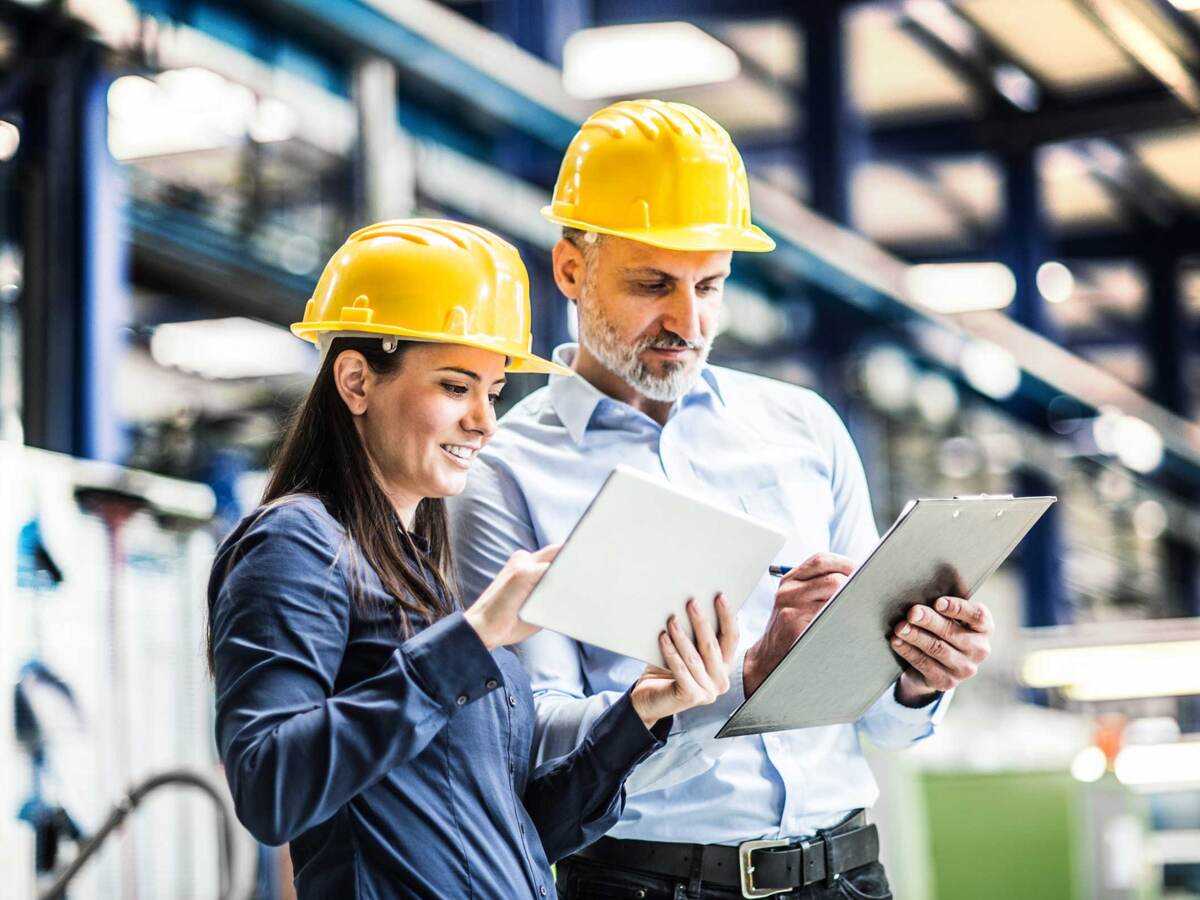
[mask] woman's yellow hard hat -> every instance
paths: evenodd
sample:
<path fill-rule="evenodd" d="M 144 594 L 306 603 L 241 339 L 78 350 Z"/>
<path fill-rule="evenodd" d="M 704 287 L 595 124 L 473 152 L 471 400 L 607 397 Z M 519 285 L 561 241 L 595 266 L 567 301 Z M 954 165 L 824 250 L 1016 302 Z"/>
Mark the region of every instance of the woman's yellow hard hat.
<path fill-rule="evenodd" d="M 292 333 L 319 346 L 321 336 L 342 334 L 394 336 L 400 339 L 458 344 L 493 351 L 509 358 L 507 372 L 573 375 L 574 371 L 533 355 L 528 275 L 516 249 L 501 238 L 478 226 L 438 219 L 406 219 L 376 223 L 354 232 L 328 262 L 306 307 L 302 321 L 291 326 Z"/>
<path fill-rule="evenodd" d="M 583 124 L 566 151 L 554 191 L 553 202 L 541 211 L 547 219 L 565 226 L 624 237 L 668 249 L 705 251 L 720 250 L 763 252 L 774 249 L 775 242 L 751 222 L 748 181 L 742 160 L 728 133 L 705 113 L 686 104 L 653 100 L 616 102 L 592 115 Z"/>

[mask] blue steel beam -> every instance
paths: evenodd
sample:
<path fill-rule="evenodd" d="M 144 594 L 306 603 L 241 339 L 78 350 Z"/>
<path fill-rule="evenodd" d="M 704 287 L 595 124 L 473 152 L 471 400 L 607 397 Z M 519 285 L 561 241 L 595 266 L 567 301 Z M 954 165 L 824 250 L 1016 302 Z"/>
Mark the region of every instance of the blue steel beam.
<path fill-rule="evenodd" d="M 124 463 L 128 449 L 116 400 L 116 379 L 124 349 L 124 336 L 131 317 L 129 270 L 129 236 L 125 226 L 126 184 L 123 170 L 109 152 L 107 144 L 108 120 L 107 90 L 113 79 L 97 70 L 91 72 L 82 99 L 80 138 L 83 167 L 82 238 L 83 257 L 79 351 L 80 395 L 80 432 L 77 451 L 83 456 L 117 464 Z"/>
<path fill-rule="evenodd" d="M 797 93 L 797 102 L 805 111 L 806 139 L 803 143 L 807 156 L 810 205 L 823 216 L 839 224 L 848 225 L 850 221 L 850 179 L 856 163 L 865 155 L 849 97 L 845 30 L 843 26 L 841 5 L 835 0 L 809 0 L 797 20 L 804 31 L 805 88 Z"/>
<path fill-rule="evenodd" d="M 1086 137 L 1120 135 L 1169 127 L 1194 121 L 1194 116 L 1171 94 L 1159 85 L 1144 80 L 1135 85 L 1075 98 L 1063 98 L 1046 103 L 1036 111 L 1015 118 L 945 117 L 913 124 L 881 124 L 870 130 L 870 141 L 880 155 L 896 157 L 934 153 L 944 155 L 1031 148 Z"/>
<path fill-rule="evenodd" d="M 22 362 L 22 419 L 26 444 L 73 455 L 83 453 L 83 398 L 86 374 L 80 367 L 80 350 L 85 248 L 81 221 L 85 186 L 83 110 L 86 90 L 99 66 L 99 48 L 86 41 L 70 24 L 60 21 L 35 23 L 18 45 L 38 52 L 23 91 L 10 102 L 17 103 L 23 125 L 22 144 L 17 159 L 18 179 L 22 186 L 20 209 L 24 280 L 20 299 Z"/>
<path fill-rule="evenodd" d="M 489 75 L 484 69 L 452 51 L 432 42 L 424 35 L 358 0 L 260 0 L 254 5 L 267 14 L 274 12 L 283 16 L 279 27 L 300 28 L 322 35 L 329 41 L 377 54 L 394 62 L 410 76 L 427 80 L 470 106 L 553 147 L 565 146 L 579 126 L 570 117 L 539 102 L 516 88 Z"/>

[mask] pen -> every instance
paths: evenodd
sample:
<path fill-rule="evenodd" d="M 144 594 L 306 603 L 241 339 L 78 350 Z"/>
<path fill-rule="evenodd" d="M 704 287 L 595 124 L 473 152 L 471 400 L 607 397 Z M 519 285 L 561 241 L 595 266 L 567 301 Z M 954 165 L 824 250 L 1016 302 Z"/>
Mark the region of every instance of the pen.
<path fill-rule="evenodd" d="M 794 567 L 790 566 L 785 566 L 771 565 L 768 570 L 770 575 L 776 577 L 781 577 L 786 575 Z"/>

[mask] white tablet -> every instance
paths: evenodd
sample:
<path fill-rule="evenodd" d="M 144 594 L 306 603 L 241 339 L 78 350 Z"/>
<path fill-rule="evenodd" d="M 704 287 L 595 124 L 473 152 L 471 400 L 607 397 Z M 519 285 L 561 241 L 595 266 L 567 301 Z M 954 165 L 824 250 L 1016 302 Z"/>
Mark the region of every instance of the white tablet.
<path fill-rule="evenodd" d="M 657 636 L 673 612 L 690 635 L 686 601 L 694 597 L 703 613 L 715 627 L 713 601 L 717 593 L 723 593 L 735 611 L 740 608 L 785 543 L 785 535 L 742 513 L 701 500 L 623 464 L 615 468 L 570 534 L 556 558 L 519 612 L 522 620 L 611 651 L 656 665 L 664 665 Z"/>

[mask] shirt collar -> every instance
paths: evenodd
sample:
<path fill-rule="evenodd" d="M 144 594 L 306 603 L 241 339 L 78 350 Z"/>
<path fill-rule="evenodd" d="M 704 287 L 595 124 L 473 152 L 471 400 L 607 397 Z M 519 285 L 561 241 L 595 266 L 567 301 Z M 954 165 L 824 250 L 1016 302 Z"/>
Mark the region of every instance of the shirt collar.
<path fill-rule="evenodd" d="M 566 430 L 576 444 L 581 443 L 594 413 L 602 401 L 611 399 L 583 377 L 551 375 L 549 389 L 551 404 Z M 680 402 L 687 403 L 704 396 L 711 396 L 718 404 L 724 404 L 717 376 L 714 370 L 706 365 L 701 371 L 701 377 Z M 551 359 L 560 365 L 572 367 L 578 348 L 578 343 L 565 343 L 555 348 Z"/>

